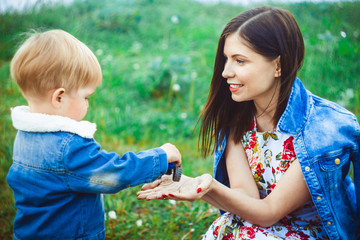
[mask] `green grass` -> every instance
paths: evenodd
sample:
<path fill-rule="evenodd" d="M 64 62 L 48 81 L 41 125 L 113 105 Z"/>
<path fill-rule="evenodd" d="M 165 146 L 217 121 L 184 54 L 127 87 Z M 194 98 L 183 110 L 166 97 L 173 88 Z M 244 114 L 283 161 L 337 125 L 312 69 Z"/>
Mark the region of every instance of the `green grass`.
<path fill-rule="evenodd" d="M 44 30 L 58 28 L 66 30 L 88 45 L 97 56 L 102 66 L 104 81 L 90 101 L 91 106 L 86 119 L 97 123 L 98 129 L 95 138 L 107 151 L 115 151 L 121 154 L 127 151 L 138 151 L 158 146 L 166 142 L 173 142 L 183 154 L 183 170 L 185 174 L 193 176 L 212 171 L 212 158 L 202 159 L 197 148 L 197 129 L 195 129 L 199 112 L 205 102 L 210 83 L 218 37 L 225 24 L 234 16 L 247 8 L 225 4 L 208 5 L 187 1 L 139 0 L 119 1 L 111 0 L 99 1 L 77 1 L 71 6 L 67 7 L 58 5 L 46 6 L 39 5 L 24 13 L 13 12 L 0 14 L 0 144 L 0 211 L 0 239 L 11 239 L 12 223 L 15 213 L 12 194 L 6 183 L 6 175 L 11 163 L 12 142 L 16 133 L 11 124 L 10 107 L 26 103 L 11 80 L 9 72 L 9 62 L 22 38 L 21 33 L 35 29 Z M 303 33 L 306 49 L 305 63 L 299 75 L 309 90 L 320 96 L 341 104 L 359 116 L 360 112 L 360 61 L 359 50 L 360 30 L 358 26 L 360 19 L 360 2 L 324 4 L 302 3 L 281 6 L 293 12 Z M 199 239 L 217 215 L 217 211 L 202 201 L 190 203 L 178 202 L 174 205 L 167 201 L 146 202 L 136 200 L 137 187 L 112 195 L 105 195 L 105 212 L 116 211 L 117 219 L 106 218 L 107 239 Z M 180 85 L 180 91 L 173 91 L 174 84 Z M 171 22 L 172 18 L 178 22 Z"/>

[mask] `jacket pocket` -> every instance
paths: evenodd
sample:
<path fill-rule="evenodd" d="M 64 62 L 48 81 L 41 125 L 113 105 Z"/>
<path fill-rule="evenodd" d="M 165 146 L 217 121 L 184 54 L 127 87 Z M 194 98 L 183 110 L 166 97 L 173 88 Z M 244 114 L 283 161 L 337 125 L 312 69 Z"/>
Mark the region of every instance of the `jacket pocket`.
<path fill-rule="evenodd" d="M 344 165 L 345 165 L 350 163 L 350 150 L 348 149 L 343 149 L 341 150 L 335 151 L 327 154 L 320 157 L 319 162 L 320 167 L 323 171 L 328 172 L 336 171 L 344 167 Z"/>
<path fill-rule="evenodd" d="M 334 151 L 321 156 L 318 161 L 321 172 L 322 177 L 325 182 L 324 187 L 330 190 L 335 189 L 345 186 L 340 186 L 343 184 L 344 180 L 348 174 L 350 169 L 351 161 L 350 162 L 351 154 L 350 149 L 342 149 L 340 150 Z"/>

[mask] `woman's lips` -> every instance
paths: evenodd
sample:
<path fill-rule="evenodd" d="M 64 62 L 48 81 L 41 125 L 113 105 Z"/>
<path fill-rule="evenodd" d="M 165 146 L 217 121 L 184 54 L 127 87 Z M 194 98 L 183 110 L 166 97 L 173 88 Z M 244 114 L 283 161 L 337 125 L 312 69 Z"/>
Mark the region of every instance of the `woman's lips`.
<path fill-rule="evenodd" d="M 229 84 L 229 88 L 231 92 L 236 92 L 237 91 L 245 85 L 242 84 Z"/>

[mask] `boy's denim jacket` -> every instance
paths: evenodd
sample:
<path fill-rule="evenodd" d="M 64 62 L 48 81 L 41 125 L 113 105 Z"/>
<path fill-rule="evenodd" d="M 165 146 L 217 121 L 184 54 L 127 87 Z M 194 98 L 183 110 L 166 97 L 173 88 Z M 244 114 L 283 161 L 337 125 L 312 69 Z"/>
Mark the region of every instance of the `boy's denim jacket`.
<path fill-rule="evenodd" d="M 96 124 L 84 121 L 79 122 L 64 117 L 30 113 L 27 106 L 12 108 L 12 117 L 14 126 L 19 130 L 15 140 L 13 154 L 13 163 L 7 176 L 7 181 L 14 193 L 17 212 L 14 224 L 14 239 L 104 239 L 105 235 L 102 193 L 115 193 L 125 188 L 153 181 L 166 172 L 168 166 L 166 154 L 162 149 L 156 148 L 138 153 L 128 152 L 121 156 L 101 150 L 99 145 L 92 137 L 96 129 Z"/>
<path fill-rule="evenodd" d="M 330 239 L 360 239 L 360 216 L 359 212 L 360 206 L 360 162 L 359 143 L 360 129 L 356 118 L 353 114 L 336 104 L 314 95 L 305 89 L 300 80 L 296 77 L 286 108 L 277 125 L 277 131 L 294 136 L 294 148 L 310 193 L 324 227 Z M 216 145 L 214 157 L 214 177 L 220 182 L 229 187 L 229 183 L 224 156 L 224 152 L 228 134 L 222 142 Z M 354 183 L 349 176 L 351 162 L 353 163 L 354 175 Z"/>

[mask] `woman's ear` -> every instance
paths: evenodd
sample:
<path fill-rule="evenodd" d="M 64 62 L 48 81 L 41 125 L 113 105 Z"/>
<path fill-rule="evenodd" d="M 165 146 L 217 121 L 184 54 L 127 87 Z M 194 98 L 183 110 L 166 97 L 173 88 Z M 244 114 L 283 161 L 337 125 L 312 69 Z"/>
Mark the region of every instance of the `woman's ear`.
<path fill-rule="evenodd" d="M 65 93 L 65 89 L 63 88 L 57 88 L 59 89 L 55 89 L 51 97 L 51 102 L 54 108 L 55 107 L 56 109 L 60 108 L 63 102 L 63 98 Z"/>
<path fill-rule="evenodd" d="M 278 56 L 275 60 L 276 67 L 275 72 L 275 77 L 281 77 L 281 67 L 280 56 Z"/>

